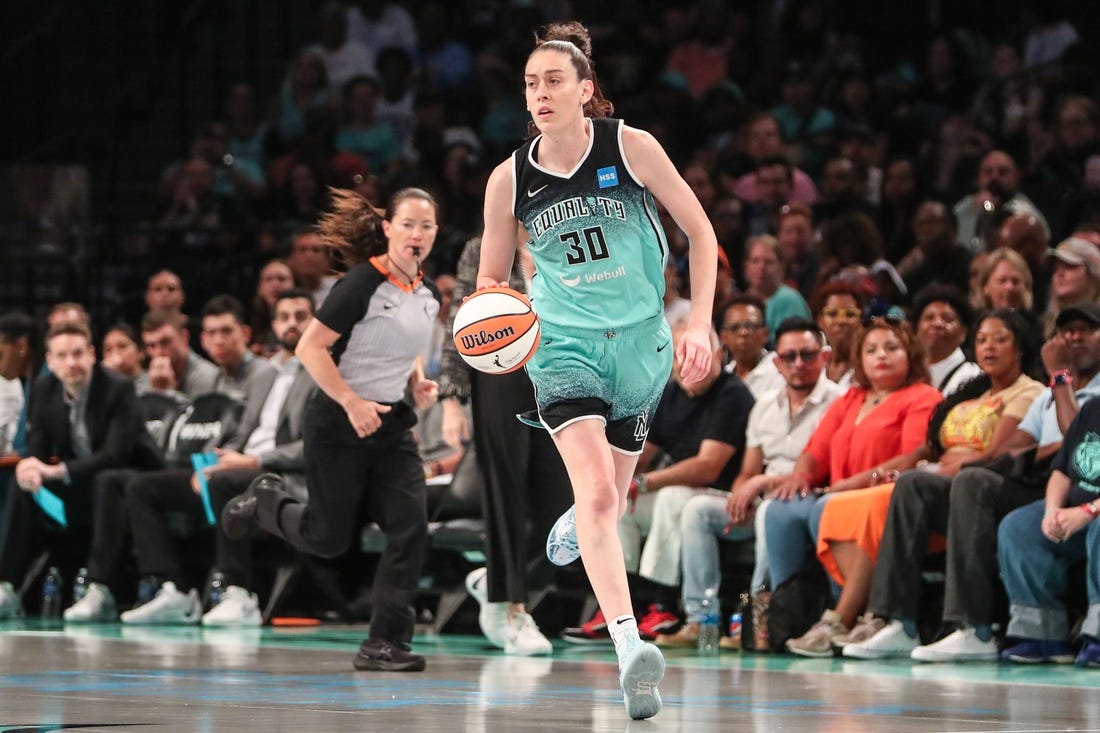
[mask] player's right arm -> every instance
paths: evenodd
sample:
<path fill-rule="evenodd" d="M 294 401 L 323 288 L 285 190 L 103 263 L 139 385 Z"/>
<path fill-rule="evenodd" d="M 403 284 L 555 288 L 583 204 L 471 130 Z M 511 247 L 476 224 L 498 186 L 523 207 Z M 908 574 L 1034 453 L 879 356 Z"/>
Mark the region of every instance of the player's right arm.
<path fill-rule="evenodd" d="M 510 157 L 496 167 L 489 177 L 486 188 L 481 256 L 477 280 L 478 289 L 500 285 L 507 286 L 516 249 L 517 221 L 513 212 L 513 176 Z"/>

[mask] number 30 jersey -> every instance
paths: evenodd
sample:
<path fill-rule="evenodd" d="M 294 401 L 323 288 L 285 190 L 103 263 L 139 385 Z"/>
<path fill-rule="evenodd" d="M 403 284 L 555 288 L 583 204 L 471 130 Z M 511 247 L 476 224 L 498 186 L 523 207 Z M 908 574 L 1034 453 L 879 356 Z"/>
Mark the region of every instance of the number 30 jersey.
<path fill-rule="evenodd" d="M 669 250 L 652 195 L 636 178 L 626 160 L 622 143 L 623 120 L 602 118 L 590 119 L 589 147 L 572 173 L 557 173 L 540 166 L 537 161 L 541 134 L 527 142 L 513 153 L 513 213 L 531 236 L 530 248 L 538 270 L 531 285 L 531 300 L 538 315 L 547 324 L 569 328 L 596 329 L 621 327 L 645 321 L 663 312 L 664 268 Z"/>

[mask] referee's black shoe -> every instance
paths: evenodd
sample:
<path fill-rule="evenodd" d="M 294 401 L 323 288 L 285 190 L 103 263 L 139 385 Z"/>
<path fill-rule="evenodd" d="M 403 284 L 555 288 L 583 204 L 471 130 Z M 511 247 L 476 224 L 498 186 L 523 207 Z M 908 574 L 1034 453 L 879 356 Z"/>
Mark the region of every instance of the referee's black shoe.
<path fill-rule="evenodd" d="M 413 653 L 408 645 L 374 637 L 362 642 L 354 662 L 355 669 L 365 671 L 423 671 L 427 665 L 424 656 Z"/>
<path fill-rule="evenodd" d="M 253 527 L 257 526 L 257 515 L 259 503 L 257 492 L 277 492 L 282 493 L 282 480 L 278 475 L 271 473 L 264 473 L 254 479 L 249 485 L 245 491 L 230 499 L 223 508 L 221 515 L 221 523 L 226 536 L 233 540 L 243 539 Z"/>

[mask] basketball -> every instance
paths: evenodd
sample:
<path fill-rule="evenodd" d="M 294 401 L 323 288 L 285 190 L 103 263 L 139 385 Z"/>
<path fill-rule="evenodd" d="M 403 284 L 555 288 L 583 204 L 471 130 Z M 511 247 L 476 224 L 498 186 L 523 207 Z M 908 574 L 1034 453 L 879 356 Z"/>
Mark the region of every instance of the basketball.
<path fill-rule="evenodd" d="M 505 287 L 493 287 L 479 290 L 465 300 L 456 313 L 453 325 L 453 336 L 456 349 L 468 365 L 487 374 L 505 374 L 521 368 L 534 353 L 538 345 L 540 330 L 538 319 L 527 297 L 513 289 Z"/>

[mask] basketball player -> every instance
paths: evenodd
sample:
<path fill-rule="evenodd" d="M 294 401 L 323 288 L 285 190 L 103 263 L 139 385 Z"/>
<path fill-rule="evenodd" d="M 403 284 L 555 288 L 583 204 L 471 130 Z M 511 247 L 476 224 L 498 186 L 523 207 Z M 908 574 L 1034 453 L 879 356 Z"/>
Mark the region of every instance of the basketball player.
<path fill-rule="evenodd" d="M 427 537 L 426 490 L 423 469 L 411 428 L 417 422 L 412 408 L 401 399 L 409 382 L 417 408 L 425 409 L 436 401 L 438 384 L 414 375 L 415 357 L 427 350 L 441 299 L 438 291 L 419 269 L 419 262 L 429 255 L 437 233 L 437 202 L 425 191 L 408 187 L 395 193 L 384 213 L 373 208 L 355 192 L 333 189 L 332 211 L 323 217 L 318 228 L 326 243 L 351 267 L 346 276 L 337 282 L 300 340 L 295 354 L 320 388 L 307 404 L 303 433 L 309 502 L 302 504 L 284 491 L 279 476 L 264 474 L 224 507 L 222 519 L 226 535 L 241 538 L 255 524 L 303 551 L 329 558 L 342 554 L 352 541 L 362 512 L 380 525 L 388 540 L 375 572 L 370 638 L 362 644 L 353 665 L 360 670 L 423 671 L 425 659 L 408 647 L 414 631 L 413 603 L 425 553 Z"/>
<path fill-rule="evenodd" d="M 580 555 L 615 644 L 626 710 L 633 719 L 652 718 L 662 707 L 657 685 L 664 673 L 664 661 L 656 646 L 641 642 L 633 613 L 616 525 L 626 506 L 626 495 L 653 413 L 670 373 L 674 349 L 682 364 L 682 378 L 687 385 L 700 380 L 709 371 L 711 315 L 717 258 L 716 236 L 700 204 L 653 136 L 608 117 L 614 108 L 602 95 L 590 59 L 590 39 L 584 26 L 574 22 L 548 26 L 527 61 L 524 74 L 526 105 L 538 133 L 491 173 L 487 186 L 478 288 L 507 283 L 518 237 L 528 238 L 538 274 L 532 281 L 532 302 L 541 319 L 541 344 L 526 368 L 535 386 L 539 421 L 551 432 L 573 485 L 575 506 L 558 521 L 547 549 L 559 565 Z M 663 314 L 664 268 L 668 253 L 652 196 L 662 201 L 691 242 L 691 315 L 683 337 L 674 346 Z"/>

